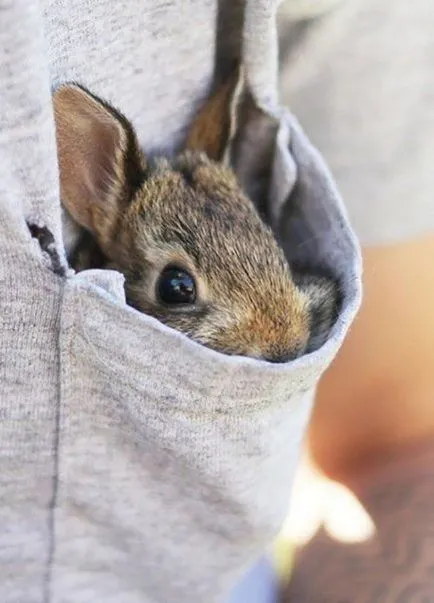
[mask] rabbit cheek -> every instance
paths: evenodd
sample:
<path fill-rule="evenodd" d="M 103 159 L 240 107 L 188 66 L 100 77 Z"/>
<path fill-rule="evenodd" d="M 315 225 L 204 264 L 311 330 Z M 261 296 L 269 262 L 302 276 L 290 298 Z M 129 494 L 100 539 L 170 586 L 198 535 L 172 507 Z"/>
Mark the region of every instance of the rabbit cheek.
<path fill-rule="evenodd" d="M 283 302 L 272 309 L 268 306 L 253 309 L 244 307 L 240 308 L 234 315 L 233 308 L 230 315 L 209 316 L 197 332 L 197 339 L 202 343 L 227 354 L 245 356 L 264 360 L 274 363 L 284 363 L 299 357 L 305 352 L 310 334 L 309 329 L 309 316 L 304 296 L 296 303 L 295 298 L 292 305 L 289 309 Z"/>

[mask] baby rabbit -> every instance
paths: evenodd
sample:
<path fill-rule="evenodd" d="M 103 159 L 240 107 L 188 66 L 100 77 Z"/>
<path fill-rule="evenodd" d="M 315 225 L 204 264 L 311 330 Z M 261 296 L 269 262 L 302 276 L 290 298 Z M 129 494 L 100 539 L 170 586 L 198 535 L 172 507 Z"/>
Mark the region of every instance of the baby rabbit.
<path fill-rule="evenodd" d="M 92 267 L 116 269 L 124 275 L 128 303 L 197 341 L 223 353 L 249 356 L 273 362 L 286 362 L 318 347 L 323 343 L 336 315 L 337 289 L 330 279 L 306 276 L 297 287 L 283 252 L 272 233 L 226 163 L 231 160 L 231 145 L 243 120 L 234 108 L 236 91 L 240 81 L 238 77 L 225 84 L 206 102 L 189 131 L 183 152 L 172 158 L 148 158 L 141 151 L 132 126 L 122 114 L 78 85 L 64 85 L 54 93 L 54 104 L 62 202 L 72 219 L 85 230 L 78 247 L 70 256 L 70 264 L 77 270 Z M 240 162 L 238 168 L 240 181 L 247 182 L 248 169 Z"/>

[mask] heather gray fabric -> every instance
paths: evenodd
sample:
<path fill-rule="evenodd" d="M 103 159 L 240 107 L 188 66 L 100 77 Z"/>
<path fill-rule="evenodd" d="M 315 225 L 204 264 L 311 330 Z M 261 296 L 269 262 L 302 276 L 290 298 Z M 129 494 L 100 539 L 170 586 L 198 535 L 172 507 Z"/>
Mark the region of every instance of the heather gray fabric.
<path fill-rule="evenodd" d="M 227 357 L 202 347 L 125 305 L 122 276 L 111 272 L 86 272 L 76 275 L 64 270 L 56 156 L 50 89 L 62 81 L 76 79 L 121 108 L 131 118 L 146 149 L 171 149 L 178 143 L 193 112 L 208 91 L 213 73 L 216 30 L 220 70 L 240 51 L 241 32 L 233 28 L 242 22 L 242 4 L 219 2 L 208 0 L 63 2 L 59 0 L 0 2 L 0 591 L 1 603 L 156 603 L 221 601 L 239 576 L 271 540 L 284 518 L 300 443 L 310 411 L 313 388 L 341 344 L 360 301 L 360 254 L 329 172 L 293 118 L 278 108 L 276 93 L 275 3 L 266 0 L 246 2 L 243 54 L 249 82 L 261 106 L 280 117 L 269 200 L 273 217 L 290 255 L 327 266 L 339 278 L 344 297 L 341 313 L 328 342 L 317 352 L 286 365 L 273 365 L 249 359 Z M 26 221 L 48 229 L 56 238 L 45 253 L 27 229 Z M 50 243 L 49 234 L 41 230 L 40 241 Z"/>
<path fill-rule="evenodd" d="M 336 7 L 339 3 L 347 0 L 284 0 L 281 4 L 281 13 L 292 20 L 297 19 L 306 19 L 327 13 L 327 12 Z"/>
<path fill-rule="evenodd" d="M 279 26 L 282 42 L 282 99 L 298 117 L 308 134 L 324 155 L 343 195 L 353 226 L 362 243 L 368 245 L 388 244 L 434 231 L 434 172 L 432 168 L 434 127 L 434 3 L 430 0 L 346 0 L 325 16 L 311 21 L 293 22 L 298 0 L 286 0 L 281 6 Z M 320 5 L 321 1 L 300 0 L 301 5 Z"/>

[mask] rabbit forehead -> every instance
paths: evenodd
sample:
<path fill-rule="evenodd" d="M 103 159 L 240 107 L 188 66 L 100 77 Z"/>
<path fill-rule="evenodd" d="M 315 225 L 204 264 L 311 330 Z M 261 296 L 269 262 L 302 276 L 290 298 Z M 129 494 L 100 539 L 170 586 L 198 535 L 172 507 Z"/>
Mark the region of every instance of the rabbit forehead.
<path fill-rule="evenodd" d="M 180 248 L 187 254 L 202 277 L 211 284 L 217 279 L 219 288 L 223 279 L 232 289 L 245 291 L 247 282 L 257 288 L 262 281 L 268 289 L 273 286 L 286 291 L 294 287 L 286 260 L 271 231 L 261 220 L 254 207 L 237 186 L 223 177 L 221 186 L 216 188 L 201 180 L 194 181 L 179 172 L 173 171 L 163 174 L 158 174 L 146 182 L 137 195 L 130 211 L 136 229 L 137 252 L 148 256 L 157 250 L 160 255 L 168 254 L 175 248 Z"/>

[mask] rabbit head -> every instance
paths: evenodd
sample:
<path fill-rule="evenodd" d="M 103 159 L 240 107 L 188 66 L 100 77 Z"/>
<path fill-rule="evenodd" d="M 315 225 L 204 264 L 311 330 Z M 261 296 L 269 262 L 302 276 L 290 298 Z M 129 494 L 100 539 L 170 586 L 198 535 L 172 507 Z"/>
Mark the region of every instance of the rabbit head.
<path fill-rule="evenodd" d="M 236 115 L 234 98 L 239 79 L 232 79 L 207 101 L 191 126 L 183 152 L 171 158 L 147 158 L 140 149 L 133 128 L 121 113 L 77 85 L 64 85 L 54 94 L 54 102 L 62 203 L 75 222 L 84 228 L 104 258 L 104 266 L 124 273 L 127 299 L 130 305 L 205 345 L 224 353 L 250 356 L 274 362 L 288 361 L 320 345 L 333 320 L 336 301 L 335 288 L 328 279 L 309 280 L 305 288 L 296 285 L 285 257 L 271 230 L 261 218 L 251 198 L 260 195 L 260 187 L 249 185 L 251 172 L 255 170 L 260 181 L 261 157 L 254 153 L 250 162 L 237 162 L 237 175 L 226 163 L 236 164 L 233 152 L 242 120 Z"/>

